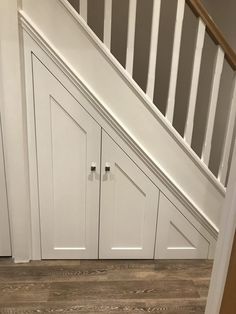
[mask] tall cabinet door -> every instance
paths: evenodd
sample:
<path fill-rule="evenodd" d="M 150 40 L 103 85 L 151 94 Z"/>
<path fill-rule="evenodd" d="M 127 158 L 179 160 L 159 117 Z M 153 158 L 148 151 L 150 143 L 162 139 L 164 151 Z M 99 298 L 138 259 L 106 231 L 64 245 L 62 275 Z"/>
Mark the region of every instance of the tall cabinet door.
<path fill-rule="evenodd" d="M 42 259 L 67 259 L 98 258 L 98 229 L 100 172 L 100 156 L 101 128 L 85 110 L 47 69 L 35 57 L 33 61 L 34 77 L 35 111 L 38 166 L 41 234 Z"/>
<path fill-rule="evenodd" d="M 103 131 L 102 140 L 101 193 L 100 224 L 99 257 L 104 259 L 113 258 L 125 259 L 130 258 L 152 259 L 154 256 L 156 221 L 159 192 L 157 188 L 118 145 Z"/>
<path fill-rule="evenodd" d="M 6 189 L 5 172 L 4 162 L 3 145 L 2 138 L 1 119 L 0 122 L 0 256 L 11 256 L 10 232 L 9 227 L 9 219 L 7 201 Z"/>

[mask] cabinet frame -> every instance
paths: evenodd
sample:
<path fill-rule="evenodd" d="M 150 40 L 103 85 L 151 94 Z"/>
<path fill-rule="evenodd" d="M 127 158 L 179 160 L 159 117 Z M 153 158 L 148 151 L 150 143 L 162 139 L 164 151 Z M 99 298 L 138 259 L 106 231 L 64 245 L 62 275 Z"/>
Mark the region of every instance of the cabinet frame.
<path fill-rule="evenodd" d="M 197 229 L 201 229 L 201 233 L 210 242 L 209 258 L 213 258 L 214 254 L 217 236 L 217 232 L 205 218 L 201 215 L 199 211 L 184 194 L 182 190 L 175 186 L 158 165 L 145 151 L 145 147 L 141 147 L 130 130 L 119 121 L 109 110 L 96 94 L 89 90 L 86 84 L 78 73 L 74 73 L 72 69 L 68 67 L 59 53 L 54 51 L 43 37 L 31 28 L 23 24 L 23 31 L 22 35 L 23 39 L 25 72 L 26 101 L 27 126 L 29 166 L 30 198 L 31 218 L 31 236 L 30 259 L 35 260 L 41 260 L 40 228 L 39 205 L 38 185 L 37 162 L 35 134 L 34 100 L 32 74 L 33 74 L 32 63 L 32 59 L 33 55 L 38 58 L 73 96 L 96 121 L 130 157 L 162 193 L 166 195 L 168 198 Z"/>

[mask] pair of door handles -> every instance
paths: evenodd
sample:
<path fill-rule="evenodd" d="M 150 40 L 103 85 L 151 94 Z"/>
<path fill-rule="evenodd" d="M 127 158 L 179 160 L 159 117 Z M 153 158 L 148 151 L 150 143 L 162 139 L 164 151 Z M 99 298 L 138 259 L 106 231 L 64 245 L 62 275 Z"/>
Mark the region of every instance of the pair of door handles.
<path fill-rule="evenodd" d="M 94 163 L 92 163 L 91 167 L 91 171 L 94 172 L 96 171 L 96 164 Z M 105 172 L 109 172 L 110 170 L 110 165 L 107 163 L 106 162 L 105 168 Z"/>

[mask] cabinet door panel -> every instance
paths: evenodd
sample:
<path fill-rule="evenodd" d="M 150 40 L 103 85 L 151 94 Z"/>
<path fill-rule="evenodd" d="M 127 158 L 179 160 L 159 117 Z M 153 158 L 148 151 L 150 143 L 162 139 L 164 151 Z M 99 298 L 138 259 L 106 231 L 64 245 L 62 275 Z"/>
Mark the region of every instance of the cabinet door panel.
<path fill-rule="evenodd" d="M 204 259 L 208 258 L 209 244 L 208 242 L 200 233 L 164 195 L 161 192 L 160 197 L 158 218 L 157 229 L 156 242 L 155 259 Z"/>
<path fill-rule="evenodd" d="M 102 164 L 101 173 L 102 177 L 101 192 L 100 229 L 99 254 L 100 258 L 153 258 L 154 254 L 154 248 L 158 197 L 159 191 L 153 184 L 137 166 L 115 142 L 103 131 L 102 142 Z M 106 166 L 110 166 L 110 171 L 105 171 Z"/>
<path fill-rule="evenodd" d="M 35 110 L 38 164 L 41 231 L 42 258 L 57 258 L 61 259 L 78 258 L 98 258 L 98 216 L 99 210 L 100 152 L 101 128 L 83 108 L 60 83 L 38 60 L 33 59 L 34 73 Z M 91 172 L 91 166 L 94 161 L 97 165 L 96 172 Z"/>

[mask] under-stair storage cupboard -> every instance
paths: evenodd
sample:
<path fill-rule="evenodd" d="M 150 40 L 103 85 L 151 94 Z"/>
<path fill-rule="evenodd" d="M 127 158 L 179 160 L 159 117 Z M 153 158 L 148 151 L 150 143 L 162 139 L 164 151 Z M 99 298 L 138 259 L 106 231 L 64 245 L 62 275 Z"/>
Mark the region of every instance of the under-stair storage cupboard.
<path fill-rule="evenodd" d="M 137 161 L 132 159 L 128 151 L 114 139 L 85 105 L 82 100 L 78 99 L 49 68 L 44 65 L 37 57 L 32 56 L 33 80 L 33 111 L 36 146 L 39 208 L 39 227 L 41 259 L 142 259 L 165 258 L 208 258 L 210 243 L 182 213 L 177 209 L 139 165 Z"/>
<path fill-rule="evenodd" d="M 104 132 L 98 124 L 48 70 L 47 71 L 39 61 L 34 61 L 35 77 L 35 108 L 37 141 L 40 209 L 42 248 L 42 257 L 47 259 L 54 258 L 62 259 L 73 258 L 85 258 L 89 259 L 104 258 L 154 258 L 154 252 L 157 212 L 159 192 L 157 188 L 114 141 Z"/>

